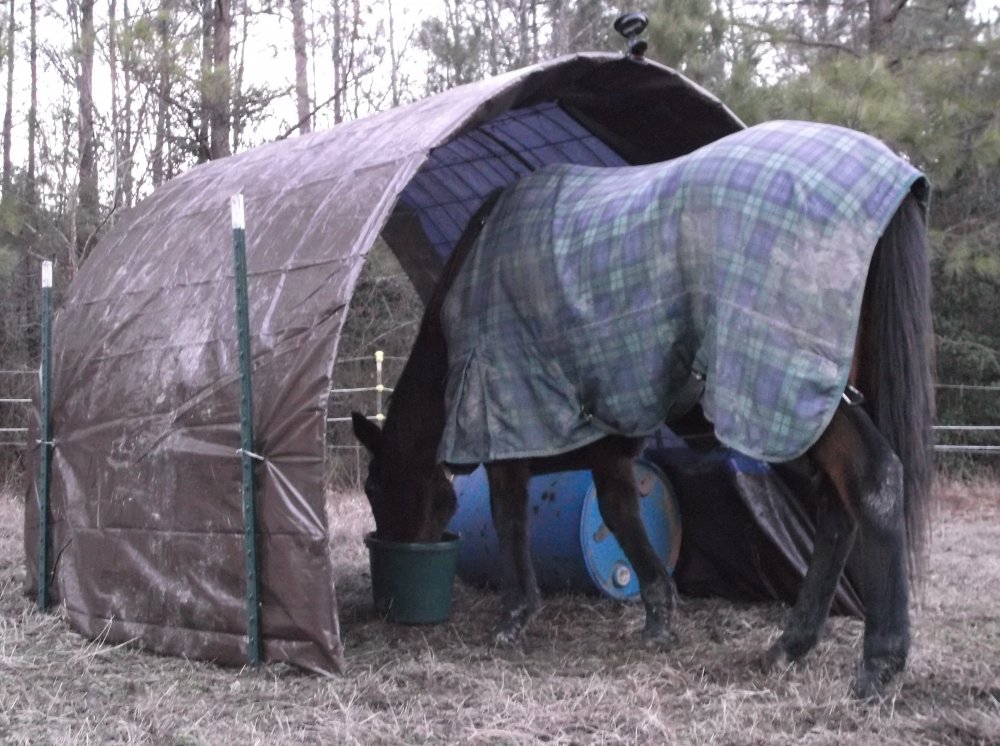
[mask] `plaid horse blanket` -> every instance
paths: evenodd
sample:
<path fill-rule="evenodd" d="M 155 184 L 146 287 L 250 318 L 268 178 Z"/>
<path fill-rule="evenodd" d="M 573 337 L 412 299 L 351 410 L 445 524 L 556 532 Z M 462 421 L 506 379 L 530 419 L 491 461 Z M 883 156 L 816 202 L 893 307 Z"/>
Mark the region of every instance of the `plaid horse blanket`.
<path fill-rule="evenodd" d="M 924 200 L 928 189 L 922 174 L 876 139 L 845 128 L 805 122 L 773 122 L 743 130 L 678 159 L 646 166 L 605 168 L 558 165 L 544 167 L 505 190 L 446 296 L 441 316 L 449 351 L 445 427 L 438 454 L 443 463 L 463 464 L 564 453 L 609 434 L 643 436 L 700 401 L 721 442 L 757 460 L 786 461 L 803 454 L 818 438 L 835 412 L 849 375 L 867 270 L 876 243 L 909 190 Z"/>

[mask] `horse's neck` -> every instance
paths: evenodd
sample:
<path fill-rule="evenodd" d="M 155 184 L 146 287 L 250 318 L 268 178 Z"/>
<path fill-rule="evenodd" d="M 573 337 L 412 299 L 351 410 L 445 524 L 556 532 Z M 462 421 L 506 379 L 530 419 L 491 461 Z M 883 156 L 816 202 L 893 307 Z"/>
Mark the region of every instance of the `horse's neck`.
<path fill-rule="evenodd" d="M 395 452 L 428 452 L 419 454 L 426 458 L 430 452 L 436 457 L 437 447 L 444 429 L 445 416 L 444 401 L 447 376 L 447 352 L 442 328 L 437 317 L 431 318 L 426 314 L 406 364 L 394 388 L 385 425 L 385 437 L 391 441 Z"/>
<path fill-rule="evenodd" d="M 472 217 L 442 270 L 439 280 L 427 304 L 418 334 L 406 364 L 395 386 L 385 425 L 385 435 L 396 453 L 407 453 L 426 459 L 430 453 L 436 458 L 437 449 L 445 424 L 445 394 L 448 370 L 447 344 L 440 318 L 445 297 L 464 261 L 471 252 L 488 216 L 500 195 L 499 190 L 491 194 Z"/>

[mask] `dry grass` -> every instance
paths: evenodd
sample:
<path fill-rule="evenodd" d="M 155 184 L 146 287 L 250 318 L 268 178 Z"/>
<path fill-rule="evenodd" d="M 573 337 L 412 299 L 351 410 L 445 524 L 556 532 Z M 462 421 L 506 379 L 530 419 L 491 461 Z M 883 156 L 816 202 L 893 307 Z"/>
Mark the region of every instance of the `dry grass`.
<path fill-rule="evenodd" d="M 7 743 L 426 743 L 676 743 L 951 744 L 1000 743 L 1000 486 L 945 484 L 925 599 L 914 613 L 914 655 L 900 688 L 883 702 L 863 705 L 845 696 L 862 632 L 858 621 L 832 619 L 827 637 L 805 665 L 766 675 L 757 669 L 757 656 L 776 634 L 784 611 L 778 605 L 738 606 L 723 602 L 685 600 L 681 609 L 683 648 L 668 654 L 647 654 L 633 644 L 642 610 L 603 599 L 571 596 L 549 598 L 522 651 L 491 653 L 486 646 L 486 632 L 499 608 L 496 594 L 459 587 L 451 622 L 429 628 L 387 625 L 373 616 L 362 535 L 371 521 L 361 497 L 333 495 L 338 590 L 349 671 L 343 677 L 319 678 L 276 665 L 258 671 L 229 669 L 86 641 L 68 629 L 58 614 L 40 615 L 22 595 L 21 503 L 9 494 L 0 497 L 0 741 Z"/>

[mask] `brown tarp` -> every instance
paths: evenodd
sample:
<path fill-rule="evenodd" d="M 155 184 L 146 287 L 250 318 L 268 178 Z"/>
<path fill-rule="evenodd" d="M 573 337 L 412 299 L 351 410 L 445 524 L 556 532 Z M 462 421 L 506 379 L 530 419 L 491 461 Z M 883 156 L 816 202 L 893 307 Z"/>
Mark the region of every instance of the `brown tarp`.
<path fill-rule="evenodd" d="M 365 256 L 378 234 L 383 233 L 420 291 L 426 294 L 442 262 L 423 230 L 428 221 L 396 200 L 435 150 L 509 111 L 551 100 L 627 162 L 648 162 L 676 156 L 741 127 L 739 121 L 714 98 L 665 67 L 597 54 L 566 57 L 458 89 L 323 132 L 265 146 L 193 169 L 170 182 L 115 222 L 74 280 L 55 318 L 52 428 L 54 435 L 51 500 L 52 601 L 65 604 L 71 626 L 84 635 L 113 642 L 131 641 L 161 653 L 239 664 L 246 660 L 246 605 L 239 448 L 239 397 L 229 200 L 243 192 L 246 203 L 256 445 L 263 460 L 256 468 L 265 659 L 329 672 L 343 667 L 324 501 L 326 403 L 341 325 Z M 37 592 L 38 482 L 30 483 L 25 522 L 28 594 Z M 30 474 L 37 474 L 38 448 L 31 452 Z"/>

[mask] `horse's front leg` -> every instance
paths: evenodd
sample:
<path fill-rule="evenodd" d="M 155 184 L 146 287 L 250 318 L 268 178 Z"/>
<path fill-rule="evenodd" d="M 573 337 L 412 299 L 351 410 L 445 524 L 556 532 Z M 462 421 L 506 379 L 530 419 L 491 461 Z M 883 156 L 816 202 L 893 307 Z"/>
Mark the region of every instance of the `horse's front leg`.
<path fill-rule="evenodd" d="M 539 593 L 529 550 L 528 519 L 528 483 L 530 472 L 526 461 L 517 460 L 488 464 L 486 468 L 490 491 L 491 514 L 498 539 L 502 576 L 503 610 L 493 637 L 494 644 L 504 646 L 513 644 L 519 640 L 527 624 L 539 607 Z"/>
<path fill-rule="evenodd" d="M 602 519 L 615 536 L 636 573 L 646 614 L 643 636 L 648 646 L 663 649 L 675 647 L 679 640 L 673 628 L 676 603 L 676 589 L 673 581 L 651 544 L 642 521 L 631 453 L 624 453 L 598 459 L 591 466 Z"/>

